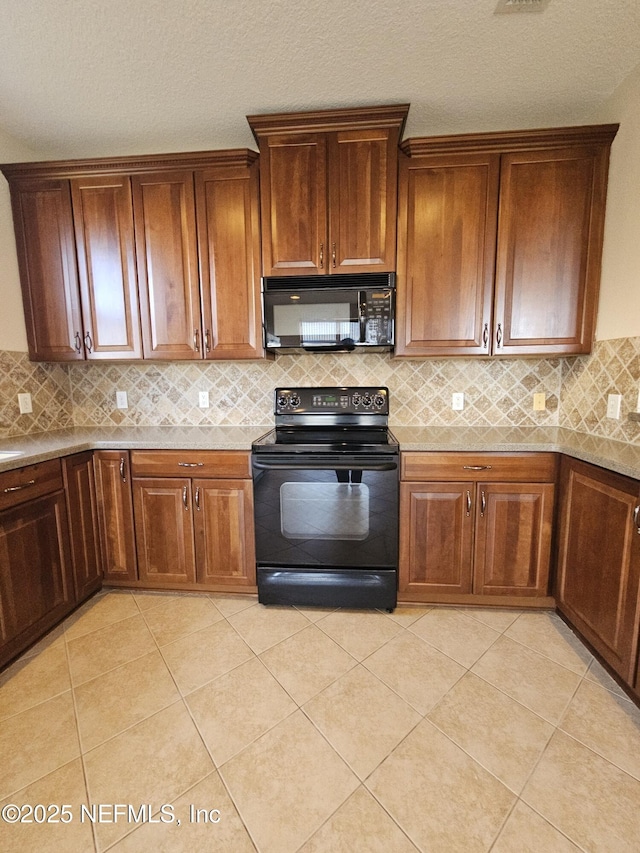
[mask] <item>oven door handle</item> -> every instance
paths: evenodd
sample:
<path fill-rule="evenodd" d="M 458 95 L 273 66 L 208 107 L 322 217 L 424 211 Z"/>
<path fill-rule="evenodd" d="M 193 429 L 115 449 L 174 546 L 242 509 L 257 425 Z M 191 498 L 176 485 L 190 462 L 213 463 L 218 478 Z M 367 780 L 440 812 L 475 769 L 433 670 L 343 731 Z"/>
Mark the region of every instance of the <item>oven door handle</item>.
<path fill-rule="evenodd" d="M 267 462 L 258 461 L 254 459 L 253 464 L 254 468 L 261 470 L 349 470 L 376 471 L 388 471 L 397 470 L 398 466 L 397 462 L 371 462 L 355 459 L 351 461 L 327 461 L 323 462 L 317 459 L 306 462 L 298 461 L 280 461 L 276 460 Z"/>

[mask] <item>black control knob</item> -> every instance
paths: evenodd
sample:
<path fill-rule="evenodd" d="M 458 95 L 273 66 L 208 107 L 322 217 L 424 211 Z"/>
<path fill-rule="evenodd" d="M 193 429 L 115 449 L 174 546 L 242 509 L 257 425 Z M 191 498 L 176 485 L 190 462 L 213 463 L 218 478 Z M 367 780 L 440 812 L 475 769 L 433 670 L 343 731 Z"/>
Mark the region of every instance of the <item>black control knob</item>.
<path fill-rule="evenodd" d="M 374 397 L 374 403 L 377 408 L 382 408 L 384 405 L 385 401 L 385 397 L 381 394 L 376 394 Z"/>
<path fill-rule="evenodd" d="M 356 407 L 360 404 L 361 400 L 360 394 L 358 393 L 354 393 L 352 397 L 352 402 L 354 407 Z"/>
<path fill-rule="evenodd" d="M 371 407 L 372 403 L 372 398 L 370 394 L 364 394 L 362 400 L 363 406 L 367 408 Z"/>
<path fill-rule="evenodd" d="M 280 408 L 284 408 L 287 406 L 288 400 L 286 396 L 284 395 L 279 395 L 277 399 L 277 406 Z"/>
<path fill-rule="evenodd" d="M 289 399 L 289 403 L 292 408 L 297 408 L 300 404 L 300 398 L 298 394 L 294 393 L 292 394 L 291 394 Z"/>

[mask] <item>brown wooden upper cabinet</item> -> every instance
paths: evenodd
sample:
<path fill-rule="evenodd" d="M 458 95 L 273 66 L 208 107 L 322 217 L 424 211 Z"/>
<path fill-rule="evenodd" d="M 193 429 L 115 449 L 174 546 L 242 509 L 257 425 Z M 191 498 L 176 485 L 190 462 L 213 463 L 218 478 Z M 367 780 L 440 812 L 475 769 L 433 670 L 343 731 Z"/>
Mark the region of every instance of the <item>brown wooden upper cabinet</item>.
<path fill-rule="evenodd" d="M 618 125 L 585 127 L 405 140 L 401 147 L 399 178 L 396 356 L 576 354 L 591 351 L 597 310 L 609 152 Z"/>
<path fill-rule="evenodd" d="M 246 117 L 260 147 L 260 178 L 263 275 L 274 276 L 395 271 L 397 204 L 397 146 L 408 110 L 408 104 L 379 107 L 286 114 L 256 115 Z"/>
<path fill-rule="evenodd" d="M 245 149 L 178 155 L 11 165 L 1 167 L 10 185 L 30 355 L 32 360 L 51 361 L 83 359 L 225 359 L 257 358 L 263 356 L 259 296 L 259 223 L 257 154 Z"/>

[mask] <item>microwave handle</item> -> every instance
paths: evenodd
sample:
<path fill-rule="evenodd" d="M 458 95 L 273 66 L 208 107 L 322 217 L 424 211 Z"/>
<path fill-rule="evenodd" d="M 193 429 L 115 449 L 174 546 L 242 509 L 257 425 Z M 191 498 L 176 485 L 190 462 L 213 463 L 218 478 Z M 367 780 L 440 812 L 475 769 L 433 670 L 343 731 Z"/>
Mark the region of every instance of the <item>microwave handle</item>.
<path fill-rule="evenodd" d="M 302 347 L 303 350 L 310 353 L 326 352 L 330 352 L 353 351 L 355 348 L 355 342 L 350 338 L 344 338 L 338 344 L 318 345 L 307 345 Z"/>
<path fill-rule="evenodd" d="M 358 296 L 359 327 L 359 343 L 365 343 L 366 339 L 366 295 L 364 291 L 359 291 Z"/>

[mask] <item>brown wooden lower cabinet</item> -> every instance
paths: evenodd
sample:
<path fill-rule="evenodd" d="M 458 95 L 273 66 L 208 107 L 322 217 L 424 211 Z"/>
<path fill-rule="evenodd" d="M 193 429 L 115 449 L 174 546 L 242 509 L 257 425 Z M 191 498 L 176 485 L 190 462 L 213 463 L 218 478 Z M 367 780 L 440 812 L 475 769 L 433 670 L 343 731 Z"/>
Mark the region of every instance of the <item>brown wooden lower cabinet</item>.
<path fill-rule="evenodd" d="M 509 454 L 407 453 L 402 455 L 402 481 L 400 489 L 400 532 L 399 595 L 406 600 L 438 600 L 437 596 L 456 595 L 543 598 L 547 597 L 554 507 L 554 484 L 556 461 L 552 454 Z M 420 481 L 426 472 L 434 481 Z M 549 482 L 526 482 L 535 477 Z"/>
<path fill-rule="evenodd" d="M 10 660 L 43 634 L 74 607 L 75 598 L 65 499 L 59 459 L 0 474 L 1 509 L 0 514 L 0 666 Z M 43 490 L 50 493 L 38 495 Z"/>
<path fill-rule="evenodd" d="M 93 458 L 93 453 L 88 451 L 63 458 L 62 467 L 69 520 L 71 553 L 74 575 L 76 601 L 82 601 L 102 586 L 102 567 L 101 562 Z"/>
<path fill-rule="evenodd" d="M 135 543 L 129 452 L 116 450 L 101 450 L 94 453 L 97 505 L 104 580 L 111 582 L 133 582 L 138 579 Z"/>
<path fill-rule="evenodd" d="M 640 500 L 640 483 L 636 480 L 563 456 L 560 481 L 560 509 L 556 595 L 558 608 L 612 668 L 631 686 L 637 686 L 638 623 L 640 615 L 638 596 L 640 580 L 640 530 L 638 523 Z"/>

